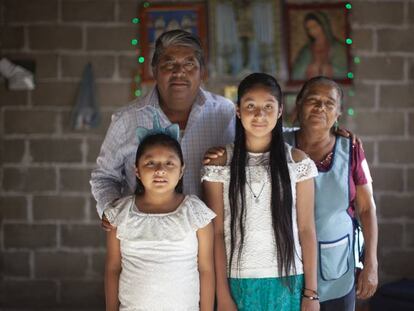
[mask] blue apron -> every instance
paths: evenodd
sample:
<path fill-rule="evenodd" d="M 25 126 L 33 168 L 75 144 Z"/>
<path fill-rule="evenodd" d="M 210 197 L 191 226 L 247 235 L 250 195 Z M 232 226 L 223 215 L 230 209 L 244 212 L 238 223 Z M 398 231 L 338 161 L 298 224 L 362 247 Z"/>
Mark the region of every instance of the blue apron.
<path fill-rule="evenodd" d="M 349 293 L 354 285 L 355 262 L 354 257 L 354 226 L 352 218 L 348 213 L 350 191 L 349 188 L 349 178 L 351 166 L 351 142 L 349 138 L 337 137 L 334 148 L 334 152 L 331 167 L 328 172 L 320 172 L 315 179 L 315 220 L 317 237 L 318 259 L 318 291 L 321 302 L 342 297 Z M 284 133 L 285 141 L 295 146 L 295 132 Z"/>

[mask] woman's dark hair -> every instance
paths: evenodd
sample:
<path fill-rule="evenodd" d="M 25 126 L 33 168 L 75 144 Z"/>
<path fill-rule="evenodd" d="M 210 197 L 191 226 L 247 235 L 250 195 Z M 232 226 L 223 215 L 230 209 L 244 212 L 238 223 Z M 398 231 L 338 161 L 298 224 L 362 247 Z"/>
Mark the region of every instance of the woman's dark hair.
<path fill-rule="evenodd" d="M 282 118 L 280 118 L 272 131 L 272 135 L 270 149 L 269 169 L 271 177 L 271 211 L 273 228 L 277 251 L 278 267 L 278 272 L 280 276 L 284 275 L 290 275 L 291 268 L 295 270 L 294 255 L 295 257 L 294 239 L 292 225 L 292 195 L 290 177 L 288 169 L 282 130 Z M 247 156 L 245 131 L 239 118 L 236 118 L 236 135 L 234 143 L 234 151 L 230 167 L 231 176 L 229 188 L 229 199 L 231 214 L 231 240 L 230 267 L 233 267 L 234 256 L 237 240 L 236 232 L 240 232 L 240 241 L 237 262 L 238 267 L 243 247 L 245 232 L 246 205 L 245 200 L 246 186 L 246 168 Z M 238 88 L 238 92 L 237 105 L 240 106 L 241 100 L 244 95 L 251 90 L 257 87 L 265 88 L 277 99 L 280 108 L 282 105 L 282 92 L 277 80 L 268 74 L 260 73 L 253 73 L 245 78 L 240 84 Z"/>
<path fill-rule="evenodd" d="M 182 165 L 184 165 L 183 155 L 181 147 L 177 140 L 173 138 L 168 135 L 161 133 L 158 134 L 150 135 L 144 138 L 139 144 L 137 149 L 135 162 L 138 166 L 138 162 L 141 157 L 148 148 L 156 146 L 164 146 L 169 148 L 173 150 L 178 156 Z M 141 194 L 145 192 L 145 189 L 141 181 L 137 177 L 137 183 L 136 194 Z M 183 191 L 183 178 L 181 178 L 175 188 L 175 192 L 182 193 Z"/>

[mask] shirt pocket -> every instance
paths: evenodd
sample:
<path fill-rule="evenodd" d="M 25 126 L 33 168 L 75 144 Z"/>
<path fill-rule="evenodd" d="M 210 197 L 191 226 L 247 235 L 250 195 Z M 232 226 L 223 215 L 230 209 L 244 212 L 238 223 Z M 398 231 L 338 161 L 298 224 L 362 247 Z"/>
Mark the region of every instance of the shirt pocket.
<path fill-rule="evenodd" d="M 323 280 L 328 281 L 334 280 L 338 279 L 348 272 L 350 267 L 348 257 L 349 259 L 350 247 L 350 238 L 348 234 L 338 239 L 333 241 L 319 241 L 319 251 L 320 257 L 319 261 L 320 269 L 321 276 Z"/>

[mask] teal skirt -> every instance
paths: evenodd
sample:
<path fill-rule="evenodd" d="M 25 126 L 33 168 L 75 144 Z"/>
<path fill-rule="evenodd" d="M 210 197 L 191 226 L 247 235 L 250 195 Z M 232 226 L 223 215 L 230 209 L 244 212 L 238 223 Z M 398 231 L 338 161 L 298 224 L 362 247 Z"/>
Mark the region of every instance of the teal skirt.
<path fill-rule="evenodd" d="M 241 279 L 235 278 L 228 278 L 231 292 L 233 299 L 236 304 L 239 311 L 245 310 L 246 311 L 300 311 L 301 301 L 301 297 L 304 281 L 303 274 L 282 278 L 245 278 Z"/>

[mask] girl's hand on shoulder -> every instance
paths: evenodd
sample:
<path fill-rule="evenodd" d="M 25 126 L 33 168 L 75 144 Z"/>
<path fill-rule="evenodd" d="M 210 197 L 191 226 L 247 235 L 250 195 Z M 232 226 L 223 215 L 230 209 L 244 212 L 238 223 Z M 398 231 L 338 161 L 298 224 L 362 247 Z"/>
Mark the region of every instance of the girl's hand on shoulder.
<path fill-rule="evenodd" d="M 205 165 L 218 165 L 222 166 L 225 165 L 226 161 L 226 151 L 225 147 L 217 146 L 219 147 L 213 147 L 208 149 L 205 154 L 202 163 Z"/>
<path fill-rule="evenodd" d="M 319 311 L 320 309 L 320 307 L 319 300 L 313 300 L 303 297 L 302 298 L 301 307 L 301 311 Z"/>

